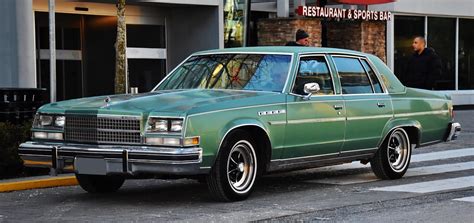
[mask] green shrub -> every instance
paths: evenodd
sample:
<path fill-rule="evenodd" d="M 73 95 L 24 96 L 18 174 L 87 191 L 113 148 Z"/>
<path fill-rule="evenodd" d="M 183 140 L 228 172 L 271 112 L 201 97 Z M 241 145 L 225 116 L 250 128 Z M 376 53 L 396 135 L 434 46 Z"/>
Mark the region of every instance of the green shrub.
<path fill-rule="evenodd" d="M 22 174 L 23 170 L 23 163 L 18 154 L 18 148 L 19 144 L 26 141 L 30 139 L 30 134 L 31 122 L 29 121 L 22 124 L 12 124 L 8 122 L 0 122 L 0 179 L 15 176 Z"/>

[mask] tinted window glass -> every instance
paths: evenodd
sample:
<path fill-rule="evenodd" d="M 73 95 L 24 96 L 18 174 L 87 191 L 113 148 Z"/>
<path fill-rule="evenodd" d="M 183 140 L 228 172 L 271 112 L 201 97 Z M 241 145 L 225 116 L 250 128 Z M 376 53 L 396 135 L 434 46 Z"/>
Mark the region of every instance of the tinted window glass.
<path fill-rule="evenodd" d="M 375 93 L 383 93 L 383 91 L 380 83 L 374 71 L 369 65 L 367 61 L 363 59 L 364 60 L 361 60 L 363 65 L 365 69 L 368 73 L 374 89 Z"/>
<path fill-rule="evenodd" d="M 321 90 L 317 94 L 334 94 L 333 84 L 329 70 L 328 66 L 324 57 L 319 56 L 317 57 L 307 57 L 301 58 L 298 72 L 293 89 L 293 93 L 304 95 L 304 85 L 307 83 L 314 82 L 319 84 Z"/>
<path fill-rule="evenodd" d="M 268 55 L 246 54 L 217 54 L 215 55 L 207 55 L 193 56 L 186 61 L 172 73 L 158 86 L 157 90 L 188 89 L 224 89 L 245 90 L 281 92 L 285 84 L 290 66 L 291 56 L 287 55 Z"/>
<path fill-rule="evenodd" d="M 361 64 L 357 58 L 334 57 L 334 61 L 341 81 L 341 85 L 343 94 L 354 94 L 373 93 L 372 88 L 369 80 Z"/>

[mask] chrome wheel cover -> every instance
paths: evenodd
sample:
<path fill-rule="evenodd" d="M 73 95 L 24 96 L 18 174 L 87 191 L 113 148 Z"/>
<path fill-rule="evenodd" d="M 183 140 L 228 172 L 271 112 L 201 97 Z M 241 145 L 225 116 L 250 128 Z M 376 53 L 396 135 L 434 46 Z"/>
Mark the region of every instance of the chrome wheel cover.
<path fill-rule="evenodd" d="M 236 143 L 232 148 L 229 154 L 227 162 L 227 166 L 226 170 L 228 182 L 233 191 L 237 193 L 242 194 L 248 192 L 252 187 L 255 180 L 257 169 L 257 163 L 255 151 L 251 144 L 245 140 L 241 140 Z"/>
<path fill-rule="evenodd" d="M 405 169 L 409 162 L 410 152 L 411 154 L 410 146 L 411 146 L 407 135 L 405 131 L 398 129 L 393 132 L 390 136 L 387 146 L 388 146 L 387 152 L 387 156 L 389 164 L 392 170 L 396 172 L 401 172 Z"/>

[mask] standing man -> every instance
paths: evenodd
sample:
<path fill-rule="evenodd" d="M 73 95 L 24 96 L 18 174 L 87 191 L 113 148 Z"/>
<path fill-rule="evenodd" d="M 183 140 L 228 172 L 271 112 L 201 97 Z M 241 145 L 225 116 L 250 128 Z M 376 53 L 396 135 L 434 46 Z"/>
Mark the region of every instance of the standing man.
<path fill-rule="evenodd" d="M 404 73 L 402 75 L 402 80 L 406 86 L 410 87 L 427 89 L 431 90 L 435 88 L 435 80 L 441 77 L 442 70 L 441 61 L 439 57 L 432 48 L 426 48 L 426 41 L 424 37 L 418 36 L 414 38 L 412 45 L 414 52 L 409 60 Z"/>
<path fill-rule="evenodd" d="M 298 29 L 296 33 L 295 38 L 296 41 L 291 41 L 286 44 L 286 46 L 309 46 L 309 35 L 303 30 L 302 29 Z"/>

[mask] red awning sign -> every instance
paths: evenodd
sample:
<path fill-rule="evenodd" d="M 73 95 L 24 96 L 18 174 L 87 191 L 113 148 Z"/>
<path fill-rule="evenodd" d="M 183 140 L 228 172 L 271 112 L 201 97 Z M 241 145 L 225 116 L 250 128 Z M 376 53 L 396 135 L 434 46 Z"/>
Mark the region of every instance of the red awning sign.
<path fill-rule="evenodd" d="M 397 1 L 395 0 L 333 0 L 336 2 L 343 4 L 363 5 L 381 4 L 389 3 Z"/>

